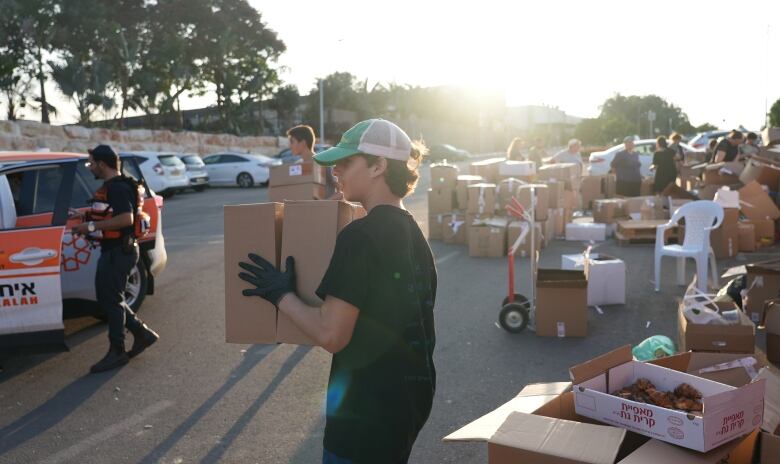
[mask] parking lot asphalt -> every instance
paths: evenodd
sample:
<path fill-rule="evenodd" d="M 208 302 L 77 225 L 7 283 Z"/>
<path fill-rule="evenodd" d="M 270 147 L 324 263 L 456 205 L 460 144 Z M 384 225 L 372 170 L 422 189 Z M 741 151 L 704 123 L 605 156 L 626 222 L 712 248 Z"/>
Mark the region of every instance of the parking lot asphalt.
<path fill-rule="evenodd" d="M 188 463 L 192 462 L 311 463 L 321 460 L 325 389 L 331 355 L 319 348 L 291 346 L 258 346 L 227 344 L 224 339 L 223 205 L 266 201 L 267 189 L 224 188 L 177 195 L 165 201 L 163 227 L 169 258 L 168 268 L 157 282 L 157 293 L 145 300 L 140 316 L 162 335 L 160 342 L 120 370 L 89 376 L 88 369 L 107 349 L 106 326 L 91 318 L 66 321 L 68 353 L 5 358 L 0 376 L 0 463 L 40 462 L 53 463 Z M 466 247 L 431 242 L 440 277 L 435 311 L 437 335 L 435 361 L 439 380 L 432 414 L 416 443 L 411 463 L 486 463 L 486 445 L 471 443 L 442 444 L 442 437 L 512 398 L 526 383 L 568 380 L 568 367 L 626 343 L 635 344 L 654 334 L 676 335 L 676 301 L 684 290 L 674 284 L 674 262 L 665 260 L 661 293 L 652 291 L 653 245 L 620 246 L 607 240 L 596 251 L 621 258 L 627 263 L 627 305 L 589 308 L 589 335 L 585 338 L 543 338 L 530 331 L 512 335 L 497 327 L 497 316 L 506 291 L 506 259 L 469 258 Z M 559 267 L 561 254 L 580 253 L 585 244 L 557 240 L 541 252 L 540 267 Z M 426 232 L 428 169 L 424 167 L 420 186 L 406 204 Z M 757 252 L 718 262 L 719 269 L 763 259 L 778 251 L 778 246 Z M 517 259 L 520 293 L 529 293 L 529 259 Z"/>

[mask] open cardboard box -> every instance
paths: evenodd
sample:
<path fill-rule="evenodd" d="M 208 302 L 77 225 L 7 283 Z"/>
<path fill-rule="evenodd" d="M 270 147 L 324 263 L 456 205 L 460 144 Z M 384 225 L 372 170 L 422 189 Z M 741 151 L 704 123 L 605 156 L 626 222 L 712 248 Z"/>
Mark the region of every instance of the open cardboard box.
<path fill-rule="evenodd" d="M 561 255 L 561 267 L 565 270 L 584 270 L 588 281 L 587 292 L 587 306 L 625 304 L 626 263 L 619 259 L 605 254 L 587 253 L 579 254 Z"/>
<path fill-rule="evenodd" d="M 773 299 L 780 298 L 780 260 L 774 260 L 756 263 L 746 265 L 747 277 L 746 287 L 747 293 L 743 299 L 744 303 L 744 310 L 755 324 L 759 324 L 762 320 L 766 302 Z"/>
<path fill-rule="evenodd" d="M 760 440 L 760 464 L 772 464 L 777 463 L 780 456 L 780 371 L 771 367 L 764 367 L 758 374 L 758 378 L 764 379 L 767 383 L 763 422 L 761 428 L 762 430 Z"/>
<path fill-rule="evenodd" d="M 740 319 L 739 323 L 730 325 L 714 324 L 698 324 L 688 321 L 683 312 L 684 306 L 681 301 L 678 307 L 678 337 L 679 344 L 678 348 L 682 351 L 697 351 L 751 354 L 755 352 L 755 326 L 748 316 L 732 302 L 717 302 L 720 311 L 727 311 L 736 310 Z"/>
<path fill-rule="evenodd" d="M 654 364 L 633 361 L 630 346 L 625 346 L 570 369 L 575 400 L 575 409 L 578 414 L 644 435 L 701 452 L 709 451 L 740 436 L 752 433 L 762 422 L 765 382 L 762 378 L 741 387 L 734 387 Z M 647 378 L 661 391 L 672 391 L 682 383 L 687 383 L 702 393 L 703 412 L 699 415 L 637 402 L 610 395 L 614 391 L 629 386 L 640 378 Z"/>

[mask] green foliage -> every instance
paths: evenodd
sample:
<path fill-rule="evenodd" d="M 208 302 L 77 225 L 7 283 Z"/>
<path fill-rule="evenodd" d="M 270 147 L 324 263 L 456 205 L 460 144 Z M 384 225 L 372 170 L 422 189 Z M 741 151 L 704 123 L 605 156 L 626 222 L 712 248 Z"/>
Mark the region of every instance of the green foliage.
<path fill-rule="evenodd" d="M 705 123 L 696 127 L 695 130 L 697 132 L 705 132 L 714 131 L 718 130 L 718 127 L 709 123 Z"/>
<path fill-rule="evenodd" d="M 769 118 L 769 123 L 770 127 L 780 127 L 780 98 L 770 107 Z"/>

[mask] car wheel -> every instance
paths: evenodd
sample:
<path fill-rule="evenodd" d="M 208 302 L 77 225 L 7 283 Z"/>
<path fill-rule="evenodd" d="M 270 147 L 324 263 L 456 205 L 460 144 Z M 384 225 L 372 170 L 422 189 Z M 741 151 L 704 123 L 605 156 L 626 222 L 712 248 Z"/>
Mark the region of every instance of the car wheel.
<path fill-rule="evenodd" d="M 244 188 L 249 188 L 253 186 L 254 184 L 254 180 L 250 174 L 248 173 L 240 173 L 237 177 L 237 183 L 239 187 Z"/>
<path fill-rule="evenodd" d="M 135 313 L 139 309 L 146 295 L 147 289 L 147 272 L 144 264 L 140 258 L 129 275 L 126 288 L 124 294 L 126 302 Z"/>

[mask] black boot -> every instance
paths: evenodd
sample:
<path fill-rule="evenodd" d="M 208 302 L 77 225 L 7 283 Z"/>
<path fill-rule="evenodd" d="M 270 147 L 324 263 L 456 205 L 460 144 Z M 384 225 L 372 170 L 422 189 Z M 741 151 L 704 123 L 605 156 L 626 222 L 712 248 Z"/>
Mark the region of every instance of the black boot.
<path fill-rule="evenodd" d="M 114 345 L 112 344 L 104 358 L 90 368 L 90 373 L 97 373 L 106 371 L 117 368 L 126 364 L 129 362 L 129 358 L 122 345 Z"/>
<path fill-rule="evenodd" d="M 147 348 L 153 344 L 159 339 L 159 335 L 143 323 L 141 323 L 140 327 L 134 330 L 130 330 L 134 338 L 133 345 L 130 351 L 127 353 L 129 358 L 133 358 L 143 352 Z"/>

